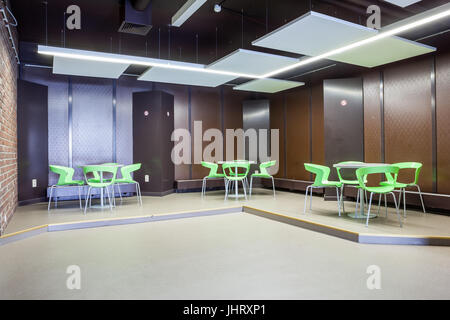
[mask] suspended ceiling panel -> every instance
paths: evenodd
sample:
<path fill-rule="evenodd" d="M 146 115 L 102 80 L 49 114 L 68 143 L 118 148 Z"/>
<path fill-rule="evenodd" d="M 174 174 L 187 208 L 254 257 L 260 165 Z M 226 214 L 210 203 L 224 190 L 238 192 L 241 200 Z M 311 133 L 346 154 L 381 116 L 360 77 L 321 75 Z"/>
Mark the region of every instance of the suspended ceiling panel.
<path fill-rule="evenodd" d="M 302 82 L 297 82 L 284 80 L 265 78 L 259 79 L 253 80 L 248 82 L 234 87 L 233 89 L 235 90 L 248 91 L 270 93 L 274 93 L 282 91 L 296 87 L 302 86 L 305 84 Z"/>
<path fill-rule="evenodd" d="M 110 78 L 115 79 L 119 78 L 124 71 L 128 68 L 130 64 L 112 62 L 96 61 L 81 59 L 70 58 L 58 56 L 54 56 L 53 61 L 53 73 L 56 74 L 72 75 L 81 76 L 91 77 Z"/>
<path fill-rule="evenodd" d="M 316 56 L 334 49 L 348 45 L 357 41 L 363 40 L 377 34 L 377 31 L 360 25 L 311 11 L 264 36 L 252 42 L 253 45 L 311 56 Z"/>
<path fill-rule="evenodd" d="M 423 0 L 385 0 L 385 1 L 398 6 L 403 7 L 403 8 L 419 2 Z"/>
<path fill-rule="evenodd" d="M 299 61 L 298 59 L 265 53 L 243 49 L 239 49 L 207 66 L 208 69 L 257 75 L 262 75 L 277 69 L 291 65 Z"/>
<path fill-rule="evenodd" d="M 435 48 L 401 38 L 397 37 L 392 37 L 379 40 L 334 56 L 330 56 L 329 59 L 337 61 L 371 68 L 374 67 L 397 61 L 432 52 L 436 50 Z"/>
<path fill-rule="evenodd" d="M 152 67 L 141 75 L 138 79 L 139 80 L 158 82 L 178 84 L 191 85 L 198 86 L 215 87 L 221 85 L 230 81 L 236 78 L 236 76 L 225 75 L 194 71 L 188 70 L 172 69 L 157 67 Z"/>

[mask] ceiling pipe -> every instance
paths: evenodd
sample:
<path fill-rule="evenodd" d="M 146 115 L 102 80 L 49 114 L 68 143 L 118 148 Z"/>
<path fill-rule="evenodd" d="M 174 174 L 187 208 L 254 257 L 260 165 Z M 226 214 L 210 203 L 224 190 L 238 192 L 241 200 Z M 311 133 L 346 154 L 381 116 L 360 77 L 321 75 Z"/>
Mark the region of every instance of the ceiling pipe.
<path fill-rule="evenodd" d="M 130 0 L 131 3 L 134 9 L 140 11 L 144 11 L 147 7 L 150 4 L 151 0 Z"/>

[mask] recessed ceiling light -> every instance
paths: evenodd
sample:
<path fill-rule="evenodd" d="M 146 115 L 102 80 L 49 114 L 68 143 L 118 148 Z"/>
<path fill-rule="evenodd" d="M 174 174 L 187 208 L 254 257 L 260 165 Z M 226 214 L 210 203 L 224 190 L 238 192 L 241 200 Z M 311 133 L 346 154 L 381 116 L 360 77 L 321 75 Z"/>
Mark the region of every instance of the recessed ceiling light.
<path fill-rule="evenodd" d="M 385 0 L 385 1 L 393 4 L 403 8 L 409 6 L 418 2 L 420 2 L 423 0 Z"/>
<path fill-rule="evenodd" d="M 216 13 L 220 13 L 222 8 L 221 5 L 217 4 L 214 5 L 214 10 Z"/>

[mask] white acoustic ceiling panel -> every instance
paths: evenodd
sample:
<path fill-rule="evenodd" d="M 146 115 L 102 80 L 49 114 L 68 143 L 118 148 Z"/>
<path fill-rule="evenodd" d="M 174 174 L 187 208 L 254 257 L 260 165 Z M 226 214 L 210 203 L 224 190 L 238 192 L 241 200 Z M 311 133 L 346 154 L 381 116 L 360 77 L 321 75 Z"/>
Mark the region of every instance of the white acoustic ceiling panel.
<path fill-rule="evenodd" d="M 403 8 L 409 6 L 418 2 L 423 1 L 421 0 L 385 0 L 385 1 L 393 4 Z"/>
<path fill-rule="evenodd" d="M 311 56 L 316 56 L 337 48 L 345 46 L 358 41 L 366 39 L 377 34 L 378 31 L 359 25 L 312 11 L 292 21 L 264 36 L 252 42 L 253 45 Z"/>
<path fill-rule="evenodd" d="M 122 63 L 99 61 L 71 58 L 58 56 L 54 56 L 53 61 L 53 73 L 56 74 L 72 75 L 81 76 L 93 77 L 108 78 L 116 79 L 120 77 L 123 72 L 128 68 L 130 64 Z"/>
<path fill-rule="evenodd" d="M 277 55 L 243 49 L 239 49 L 207 66 L 208 69 L 215 70 L 221 70 L 230 72 L 243 73 L 257 75 L 261 75 L 277 69 L 291 65 L 299 61 L 298 59 Z"/>
<path fill-rule="evenodd" d="M 274 93 L 282 91 L 296 87 L 302 86 L 306 83 L 283 80 L 267 78 L 263 78 L 261 79 L 256 79 L 240 85 L 233 87 L 234 90 L 248 91 L 270 93 Z"/>
<path fill-rule="evenodd" d="M 396 37 L 390 37 L 352 49 L 337 55 L 330 56 L 329 59 L 337 61 L 370 68 L 405 59 L 435 51 L 435 48 L 423 44 Z"/>
<path fill-rule="evenodd" d="M 151 67 L 137 79 L 140 80 L 158 82 L 180 84 L 198 86 L 215 87 L 221 85 L 230 81 L 237 78 L 236 76 L 219 74 L 213 73 L 201 72 L 192 70 L 172 69 L 165 68 L 159 67 Z"/>

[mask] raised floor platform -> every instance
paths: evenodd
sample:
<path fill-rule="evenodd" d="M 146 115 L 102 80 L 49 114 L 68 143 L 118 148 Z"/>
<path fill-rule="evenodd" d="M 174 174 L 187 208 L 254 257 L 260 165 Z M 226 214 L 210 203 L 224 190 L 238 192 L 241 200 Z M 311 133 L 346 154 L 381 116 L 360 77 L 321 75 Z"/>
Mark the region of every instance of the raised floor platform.
<path fill-rule="evenodd" d="M 277 191 L 276 199 L 272 196 L 271 190 L 255 189 L 252 198 L 247 201 L 230 199 L 224 202 L 223 191 L 211 191 L 203 198 L 197 193 L 172 194 L 162 197 L 143 197 L 143 206 L 138 206 L 135 198 L 127 198 L 112 211 L 105 209 L 89 209 L 86 215 L 80 210 L 76 201 L 61 202 L 59 208 L 48 211 L 45 203 L 39 203 L 18 208 L 0 241 L 0 245 L 44 232 L 60 231 L 64 230 L 150 222 L 173 219 L 180 219 L 200 216 L 241 212 L 256 215 L 260 217 L 302 228 L 361 243 L 382 244 L 437 245 L 450 246 L 450 217 L 436 214 L 424 214 L 419 211 L 408 210 L 404 225 L 400 229 L 394 208 L 388 208 L 388 215 L 386 219 L 383 208 L 380 216 L 370 220 L 369 228 L 365 227 L 364 221 L 352 219 L 345 214 L 338 216 L 337 203 L 333 201 L 325 201 L 320 197 L 313 197 L 313 211 L 303 214 L 304 194 Z M 354 202 L 346 202 L 347 213 L 354 211 L 355 206 Z"/>

